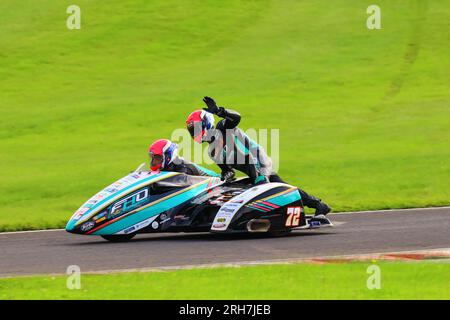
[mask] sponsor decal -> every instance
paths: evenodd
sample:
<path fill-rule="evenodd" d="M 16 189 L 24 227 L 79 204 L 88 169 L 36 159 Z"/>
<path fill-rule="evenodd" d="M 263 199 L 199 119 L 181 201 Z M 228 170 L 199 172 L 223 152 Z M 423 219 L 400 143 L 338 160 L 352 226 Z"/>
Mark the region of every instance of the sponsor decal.
<path fill-rule="evenodd" d="M 103 199 L 104 197 L 105 199 L 105 193 L 102 192 L 97 194 L 89 200 L 89 202 L 96 203 Z"/>
<path fill-rule="evenodd" d="M 209 202 L 210 204 L 215 205 L 221 206 L 223 205 L 223 201 L 219 201 L 213 200 Z"/>
<path fill-rule="evenodd" d="M 97 220 L 96 219 L 96 223 L 99 223 L 105 220 L 106 220 L 106 216 L 101 218 Z"/>
<path fill-rule="evenodd" d="M 124 212 L 129 211 L 137 207 L 143 202 L 148 199 L 149 195 L 148 189 L 146 188 L 135 193 L 113 204 L 111 208 L 111 216 L 114 217 Z"/>
<path fill-rule="evenodd" d="M 156 230 L 157 228 L 158 230 L 159 225 L 160 224 L 156 221 L 154 221 L 151 225 L 152 228 Z"/>
<path fill-rule="evenodd" d="M 75 220 L 79 220 L 89 209 L 90 208 L 83 207 L 81 208 L 74 213 L 71 219 Z"/>
<path fill-rule="evenodd" d="M 238 195 L 233 198 L 229 201 L 222 205 L 215 217 L 211 230 L 222 231 L 226 230 L 231 222 L 236 213 L 243 207 L 245 203 L 249 202 L 257 196 L 273 188 L 286 185 L 279 183 L 269 183 L 257 187 L 253 187 Z M 221 221 L 225 218 L 225 222 L 219 222 L 219 218 Z"/>
<path fill-rule="evenodd" d="M 101 199 L 105 198 L 108 194 L 106 192 L 103 191 L 101 192 L 96 196 L 100 199 Z"/>
<path fill-rule="evenodd" d="M 82 213 L 76 212 L 72 217 L 71 219 L 75 220 L 79 220 L 83 215 Z"/>
<path fill-rule="evenodd" d="M 231 208 L 223 207 L 222 210 L 223 213 L 232 213 L 230 214 L 234 213 L 234 208 Z"/>
<path fill-rule="evenodd" d="M 162 224 L 172 219 L 168 218 L 167 219 L 160 221 L 160 224 Z"/>
<path fill-rule="evenodd" d="M 222 228 L 227 226 L 227 224 L 223 223 L 215 223 L 214 225 L 213 223 L 213 228 L 218 228 L 216 229 Z"/>
<path fill-rule="evenodd" d="M 107 212 L 108 211 L 104 211 L 102 212 L 97 215 L 93 217 L 93 220 L 98 220 L 106 216 Z"/>
<path fill-rule="evenodd" d="M 135 173 L 136 174 L 133 174 L 130 176 L 136 179 L 140 179 L 141 177 L 139 174 Z"/>
<path fill-rule="evenodd" d="M 241 206 L 241 204 L 229 202 L 226 203 L 220 208 L 215 218 L 212 228 L 218 230 L 225 230 L 230 222 L 235 213 L 238 211 Z"/>
<path fill-rule="evenodd" d="M 88 221 L 81 225 L 81 231 L 85 232 L 88 231 L 94 227 L 95 223 L 92 221 Z"/>
<path fill-rule="evenodd" d="M 322 224 L 318 221 L 310 221 L 310 226 L 314 227 L 319 226 Z"/>
<path fill-rule="evenodd" d="M 153 217 L 151 218 L 146 220 L 135 225 L 136 229 L 136 230 L 140 229 L 149 225 L 151 221 L 152 221 L 157 217 Z"/>
<path fill-rule="evenodd" d="M 117 188 L 111 187 L 113 188 L 109 188 L 105 189 L 105 191 L 112 194 L 113 193 L 115 193 L 120 190 Z"/>
<path fill-rule="evenodd" d="M 132 227 L 129 228 L 124 230 L 125 235 L 126 234 L 130 233 L 136 229 L 133 225 Z"/>
<path fill-rule="evenodd" d="M 129 184 L 131 184 L 135 182 L 135 181 L 140 179 L 142 177 L 138 174 L 134 173 L 135 174 L 131 174 L 127 176 L 122 179 L 121 180 Z"/>
<path fill-rule="evenodd" d="M 156 216 L 154 216 L 149 218 L 134 225 L 128 227 L 124 230 L 121 231 L 115 234 L 125 234 L 125 231 L 128 230 L 128 231 L 132 228 L 134 228 L 132 232 L 135 232 L 142 228 L 146 227 L 158 217 Z"/>
<path fill-rule="evenodd" d="M 121 189 L 120 186 L 124 183 L 120 181 L 118 181 L 111 185 L 112 188 L 118 188 L 119 190 Z"/>

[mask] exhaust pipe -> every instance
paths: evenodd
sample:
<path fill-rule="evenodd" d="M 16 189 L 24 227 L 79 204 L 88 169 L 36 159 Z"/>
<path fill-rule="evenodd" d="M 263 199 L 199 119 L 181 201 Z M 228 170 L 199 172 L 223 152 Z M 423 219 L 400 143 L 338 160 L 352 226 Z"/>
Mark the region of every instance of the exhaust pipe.
<path fill-rule="evenodd" d="M 270 221 L 266 219 L 253 219 L 247 222 L 247 230 L 250 232 L 268 232 L 269 229 L 271 225 Z"/>

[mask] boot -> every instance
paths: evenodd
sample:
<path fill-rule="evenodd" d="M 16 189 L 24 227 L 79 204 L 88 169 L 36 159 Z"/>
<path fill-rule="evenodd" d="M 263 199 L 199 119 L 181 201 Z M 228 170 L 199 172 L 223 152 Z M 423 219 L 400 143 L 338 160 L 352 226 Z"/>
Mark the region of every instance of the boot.
<path fill-rule="evenodd" d="M 319 203 L 315 209 L 316 209 L 315 213 L 315 217 L 322 215 L 324 216 L 330 212 L 331 212 L 332 209 L 327 204 L 323 202 L 319 202 Z"/>
<path fill-rule="evenodd" d="M 304 205 L 310 208 L 312 208 L 316 209 L 315 214 L 315 216 L 323 215 L 324 216 L 333 210 L 325 203 L 320 201 L 322 200 L 318 198 L 308 194 L 304 191 L 300 190 L 301 197 Z"/>

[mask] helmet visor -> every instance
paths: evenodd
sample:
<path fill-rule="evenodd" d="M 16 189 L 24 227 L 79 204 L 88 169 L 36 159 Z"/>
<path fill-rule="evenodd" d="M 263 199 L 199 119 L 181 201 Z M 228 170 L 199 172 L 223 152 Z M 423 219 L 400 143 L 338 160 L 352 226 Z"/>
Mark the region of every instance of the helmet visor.
<path fill-rule="evenodd" d="M 205 132 L 202 128 L 202 123 L 198 121 L 199 122 L 191 122 L 187 125 L 187 129 L 189 132 L 191 136 L 196 142 L 200 143 L 202 142 L 202 138 Z"/>
<path fill-rule="evenodd" d="M 191 124 L 187 125 L 187 129 L 189 132 L 192 138 L 194 138 L 194 125 L 193 123 L 189 123 Z"/>
<path fill-rule="evenodd" d="M 162 165 L 163 161 L 163 156 L 158 154 L 151 154 L 150 152 L 150 166 L 153 171 L 160 169 Z"/>

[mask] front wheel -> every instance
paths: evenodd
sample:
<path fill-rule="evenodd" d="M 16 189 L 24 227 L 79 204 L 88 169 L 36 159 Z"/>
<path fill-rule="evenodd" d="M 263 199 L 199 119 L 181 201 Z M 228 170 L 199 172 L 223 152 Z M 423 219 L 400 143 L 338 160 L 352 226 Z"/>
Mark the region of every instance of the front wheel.
<path fill-rule="evenodd" d="M 101 236 L 102 238 L 111 242 L 125 242 L 131 240 L 136 234 L 137 233 L 132 233 L 132 234 L 114 235 L 103 235 Z"/>

